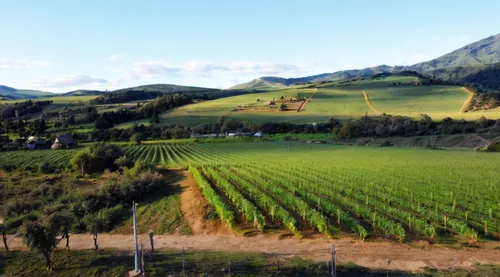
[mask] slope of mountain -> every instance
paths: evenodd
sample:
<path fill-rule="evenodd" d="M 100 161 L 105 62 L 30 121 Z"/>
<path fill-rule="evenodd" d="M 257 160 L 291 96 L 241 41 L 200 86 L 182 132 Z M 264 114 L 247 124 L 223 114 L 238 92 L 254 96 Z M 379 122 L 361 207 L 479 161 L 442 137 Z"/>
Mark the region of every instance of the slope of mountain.
<path fill-rule="evenodd" d="M 500 90 L 500 61 L 499 63 L 483 65 L 467 66 L 469 67 L 459 66 L 450 68 L 434 70 L 429 72 L 425 72 L 425 74 L 436 79 L 440 79 L 448 81 L 460 81 L 465 83 L 470 84 L 477 88 L 481 89 L 494 90 Z"/>
<path fill-rule="evenodd" d="M 326 73 L 304 77 L 296 78 L 266 77 L 255 79 L 247 83 L 237 85 L 230 88 L 231 89 L 254 89 L 258 90 L 260 89 L 265 90 L 277 88 L 282 88 L 286 86 L 303 83 L 312 83 L 326 81 L 335 81 L 356 78 L 362 78 L 371 76 L 375 74 L 384 73 L 389 73 L 402 71 L 405 67 L 401 66 L 395 66 L 382 65 L 363 69 L 347 70 L 339 71 L 332 73 Z"/>
<path fill-rule="evenodd" d="M 101 95 L 105 93 L 105 91 L 91 90 L 74 90 L 76 91 L 72 91 L 61 94 L 64 96 L 77 96 L 94 95 Z"/>
<path fill-rule="evenodd" d="M 497 34 L 465 46 L 450 53 L 429 61 L 416 64 L 408 67 L 407 70 L 414 70 L 412 71 L 422 72 L 455 67 L 462 66 L 460 67 L 475 66 L 485 64 L 492 64 L 500 62 L 500 34 Z"/>
<path fill-rule="evenodd" d="M 151 99 L 161 95 L 168 94 L 183 93 L 193 96 L 203 97 L 205 94 L 209 97 L 217 97 L 221 95 L 222 91 L 218 89 L 197 87 L 175 85 L 169 84 L 153 84 L 116 90 L 114 91 L 106 92 L 92 101 L 95 104 L 99 104 L 120 103 L 139 100 Z"/>
<path fill-rule="evenodd" d="M 50 92 L 46 92 L 37 90 L 33 90 L 17 89 L 11 87 L 0 85 L 0 97 L 11 99 L 20 99 L 33 98 L 51 95 L 53 94 Z"/>

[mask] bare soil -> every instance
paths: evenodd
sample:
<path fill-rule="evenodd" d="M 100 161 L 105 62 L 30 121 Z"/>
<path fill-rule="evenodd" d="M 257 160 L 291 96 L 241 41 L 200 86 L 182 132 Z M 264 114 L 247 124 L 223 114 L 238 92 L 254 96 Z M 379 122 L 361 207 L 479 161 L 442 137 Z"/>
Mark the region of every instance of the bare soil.
<path fill-rule="evenodd" d="M 208 220 L 206 219 L 209 208 L 209 204 L 198 189 L 195 179 L 186 171 L 181 172 L 185 178 L 180 182 L 181 190 L 180 196 L 181 198 L 181 210 L 184 217 L 187 221 L 194 235 L 203 234 L 231 234 L 231 231 L 219 219 L 215 220 Z"/>

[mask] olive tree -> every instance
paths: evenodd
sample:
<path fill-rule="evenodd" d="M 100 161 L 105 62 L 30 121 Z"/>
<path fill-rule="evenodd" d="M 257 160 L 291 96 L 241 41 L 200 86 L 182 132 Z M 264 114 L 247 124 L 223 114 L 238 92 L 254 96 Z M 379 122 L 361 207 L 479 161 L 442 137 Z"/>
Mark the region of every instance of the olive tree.
<path fill-rule="evenodd" d="M 87 215 L 84 219 L 85 224 L 87 227 L 87 231 L 93 236 L 94 244 L 94 250 L 97 251 L 99 246 L 98 243 L 98 234 L 107 231 L 110 225 L 110 223 L 108 217 L 102 212 L 98 212 L 96 213 Z"/>
<path fill-rule="evenodd" d="M 21 231 L 23 235 L 24 242 L 28 247 L 32 251 L 37 251 L 41 253 L 45 260 L 46 270 L 51 271 L 52 269 L 52 260 L 51 255 L 56 247 L 57 243 L 57 232 L 52 230 L 51 226 L 47 226 L 38 222 L 26 221 L 22 226 Z"/>

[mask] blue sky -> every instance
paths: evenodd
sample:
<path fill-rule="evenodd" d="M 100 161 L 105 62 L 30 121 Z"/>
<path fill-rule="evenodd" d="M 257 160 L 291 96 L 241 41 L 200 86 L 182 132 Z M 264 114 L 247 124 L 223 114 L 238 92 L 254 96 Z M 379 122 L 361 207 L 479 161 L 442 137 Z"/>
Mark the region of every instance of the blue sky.
<path fill-rule="evenodd" d="M 214 0 L 198 1 L 185 0 L 143 1 L 66 1 L 16 1 L 0 0 L 1 21 L 0 28 L 0 84 L 15 87 L 61 92 L 77 89 L 113 89 L 153 83 L 166 83 L 224 88 L 262 76 L 296 77 L 385 64 L 392 65 L 406 65 L 432 59 L 472 42 L 500 32 L 500 1 L 434 1 L 281 1 L 277 0 L 259 1 L 218 1 Z"/>

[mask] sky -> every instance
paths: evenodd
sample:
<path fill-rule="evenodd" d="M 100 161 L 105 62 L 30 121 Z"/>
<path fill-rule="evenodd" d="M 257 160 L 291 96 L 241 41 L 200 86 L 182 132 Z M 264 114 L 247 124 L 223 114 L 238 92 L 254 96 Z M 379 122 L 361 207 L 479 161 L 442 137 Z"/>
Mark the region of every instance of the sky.
<path fill-rule="evenodd" d="M 263 76 L 297 77 L 381 65 L 408 65 L 432 59 L 452 51 L 465 45 L 500 32 L 500 1 L 467 1 L 455 0 L 425 1 L 344 0 L 306 1 L 256 0 L 248 1 L 222 0 L 104 1 L 0 0 L 1 21 L 0 26 L 0 84 L 23 89 L 35 89 L 54 92 L 65 92 L 78 89 L 90 89 L 109 90 L 140 85 L 160 83 L 220 88 L 225 88 Z"/>

